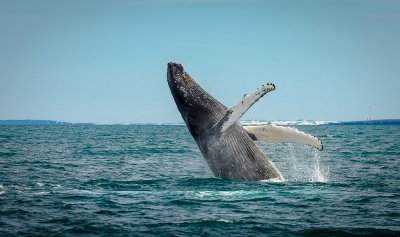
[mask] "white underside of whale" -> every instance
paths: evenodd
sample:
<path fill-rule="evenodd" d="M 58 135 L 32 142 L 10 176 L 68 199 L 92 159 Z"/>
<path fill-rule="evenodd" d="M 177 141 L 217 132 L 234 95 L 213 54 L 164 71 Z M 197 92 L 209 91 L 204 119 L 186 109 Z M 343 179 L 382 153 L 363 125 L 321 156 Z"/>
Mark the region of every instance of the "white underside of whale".
<path fill-rule="evenodd" d="M 254 140 L 262 141 L 272 143 L 291 143 L 307 145 L 319 149 L 317 150 L 322 150 L 323 148 L 322 142 L 316 137 L 298 130 L 297 128 L 280 126 L 270 124 L 265 126 L 245 126 L 243 127 Z"/>

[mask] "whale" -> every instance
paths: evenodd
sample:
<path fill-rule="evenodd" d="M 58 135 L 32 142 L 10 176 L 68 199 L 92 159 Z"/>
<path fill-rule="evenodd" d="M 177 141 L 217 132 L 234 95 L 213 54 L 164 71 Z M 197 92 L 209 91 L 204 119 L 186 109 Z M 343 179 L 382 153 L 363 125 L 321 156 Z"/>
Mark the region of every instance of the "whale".
<path fill-rule="evenodd" d="M 184 69 L 182 65 L 178 63 L 171 62 L 167 64 L 167 82 L 176 105 L 191 135 L 197 144 L 202 155 L 215 177 L 226 179 L 232 179 L 246 181 L 285 181 L 284 177 L 274 164 L 258 146 L 255 141 L 275 143 L 295 143 L 307 145 L 320 150 L 324 149 L 321 140 L 309 134 L 302 132 L 295 128 L 280 126 L 269 124 L 262 126 L 240 126 L 238 121 L 250 107 L 265 95 L 275 90 L 276 86 L 272 83 L 268 83 L 257 88 L 255 92 L 245 95 L 235 106 L 228 108 L 212 96 L 197 83 Z"/>

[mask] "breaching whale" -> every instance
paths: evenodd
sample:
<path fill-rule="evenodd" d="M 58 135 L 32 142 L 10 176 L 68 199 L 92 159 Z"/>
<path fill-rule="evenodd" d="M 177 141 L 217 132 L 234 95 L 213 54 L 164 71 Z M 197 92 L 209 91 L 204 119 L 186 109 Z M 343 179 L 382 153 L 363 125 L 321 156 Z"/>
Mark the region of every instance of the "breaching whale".
<path fill-rule="evenodd" d="M 275 85 L 271 83 L 266 84 L 257 89 L 254 93 L 244 96 L 242 100 L 235 106 L 229 109 L 210 95 L 183 69 L 182 65 L 170 62 L 167 67 L 167 79 L 170 89 L 179 111 L 189 130 L 211 170 L 216 177 L 252 181 L 266 180 L 283 181 L 284 177 L 275 166 L 258 147 L 254 141 L 257 140 L 266 142 L 281 143 L 297 143 L 312 146 L 320 150 L 324 149 L 322 143 L 318 138 L 300 131 L 295 128 L 277 126 L 270 124 L 263 126 L 248 126 L 242 127 L 237 122 L 248 109 L 263 96 L 271 91 L 275 90 Z"/>

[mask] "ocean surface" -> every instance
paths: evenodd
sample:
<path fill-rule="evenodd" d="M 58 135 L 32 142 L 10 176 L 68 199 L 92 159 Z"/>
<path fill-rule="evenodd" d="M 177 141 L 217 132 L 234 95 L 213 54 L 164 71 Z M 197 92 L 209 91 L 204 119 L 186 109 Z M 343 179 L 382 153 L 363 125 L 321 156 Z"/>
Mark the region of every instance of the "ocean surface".
<path fill-rule="evenodd" d="M 246 182 L 214 178 L 186 127 L 169 125 L 114 125 L 110 126 L 0 126 L 0 236 L 223 236 L 400 236 L 400 126 L 297 126 L 301 130 L 313 134 L 322 140 L 326 149 L 322 152 L 300 145 L 257 143 L 286 178 L 286 182 Z"/>

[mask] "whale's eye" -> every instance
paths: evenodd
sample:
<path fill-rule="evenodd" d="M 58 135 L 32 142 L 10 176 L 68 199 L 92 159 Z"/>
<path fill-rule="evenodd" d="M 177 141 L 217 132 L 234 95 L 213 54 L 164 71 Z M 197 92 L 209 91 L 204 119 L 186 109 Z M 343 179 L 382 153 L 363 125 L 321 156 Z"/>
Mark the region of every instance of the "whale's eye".
<path fill-rule="evenodd" d="M 196 119 L 196 117 L 194 116 L 190 116 L 189 115 L 188 120 L 191 124 L 195 123 Z"/>

